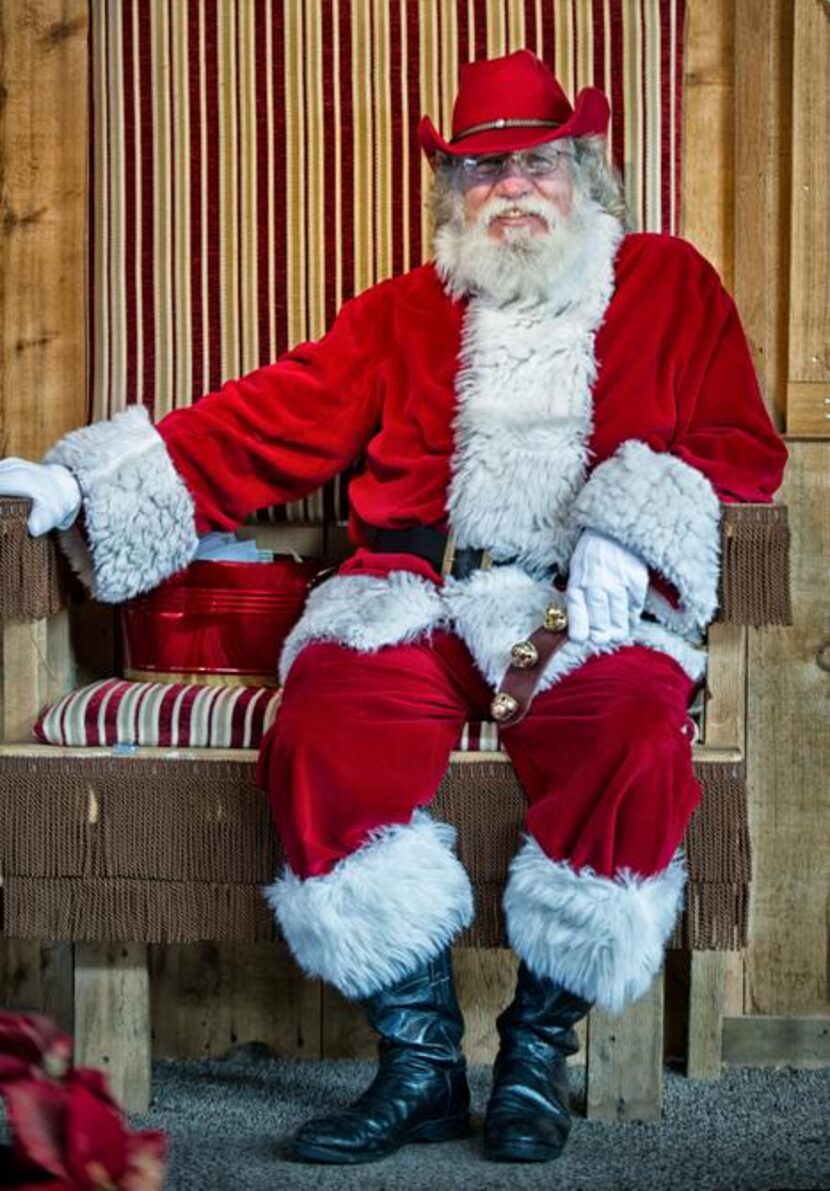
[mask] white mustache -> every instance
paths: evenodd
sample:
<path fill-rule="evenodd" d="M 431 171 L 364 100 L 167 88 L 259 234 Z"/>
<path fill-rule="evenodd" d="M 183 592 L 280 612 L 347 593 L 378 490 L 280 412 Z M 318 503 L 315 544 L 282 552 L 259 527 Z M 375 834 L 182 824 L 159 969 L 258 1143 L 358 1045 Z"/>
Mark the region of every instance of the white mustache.
<path fill-rule="evenodd" d="M 511 199 L 496 197 L 489 200 L 478 216 L 480 221 L 486 228 L 495 220 L 507 214 L 534 215 L 540 218 L 550 230 L 557 221 L 557 213 L 553 205 L 535 196 L 527 196 L 520 199 Z"/>

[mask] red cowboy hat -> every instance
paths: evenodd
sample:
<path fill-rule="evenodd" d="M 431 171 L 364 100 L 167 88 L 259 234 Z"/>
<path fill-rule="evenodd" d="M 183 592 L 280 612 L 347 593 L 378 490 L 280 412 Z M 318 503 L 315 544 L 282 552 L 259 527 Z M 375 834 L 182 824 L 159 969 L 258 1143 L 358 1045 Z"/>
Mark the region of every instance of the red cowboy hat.
<path fill-rule="evenodd" d="M 458 96 L 454 105 L 451 140 L 445 142 L 427 116 L 422 117 L 418 130 L 420 144 L 430 159 L 438 151 L 454 156 L 508 152 L 529 148 L 557 139 L 590 135 L 606 135 L 610 113 L 609 103 L 603 92 L 591 86 L 581 89 L 573 108 L 548 66 L 531 51 L 524 49 L 499 58 L 471 62 L 461 67 Z"/>

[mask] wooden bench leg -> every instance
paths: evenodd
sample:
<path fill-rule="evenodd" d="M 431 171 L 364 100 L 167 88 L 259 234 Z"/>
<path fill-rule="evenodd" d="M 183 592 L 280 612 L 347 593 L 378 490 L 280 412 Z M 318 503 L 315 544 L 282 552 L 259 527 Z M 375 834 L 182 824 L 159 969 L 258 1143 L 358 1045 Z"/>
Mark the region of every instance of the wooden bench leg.
<path fill-rule="evenodd" d="M 75 1064 L 99 1068 L 106 1073 L 112 1094 L 127 1112 L 145 1112 L 149 1106 L 150 1086 L 151 1043 L 148 950 L 145 944 L 112 944 L 78 943 L 75 948 Z"/>
<path fill-rule="evenodd" d="M 590 1119 L 608 1122 L 660 1119 L 662 1110 L 663 1040 L 663 975 L 662 970 L 646 994 L 617 1017 L 594 1009 L 588 1022 L 587 1097 L 586 1115 Z"/>
<path fill-rule="evenodd" d="M 711 951 L 698 951 L 691 954 L 688 1050 L 687 1071 L 688 1078 L 705 1079 L 717 1079 L 721 1076 L 723 1023 L 727 965 L 728 959 L 727 953 Z"/>

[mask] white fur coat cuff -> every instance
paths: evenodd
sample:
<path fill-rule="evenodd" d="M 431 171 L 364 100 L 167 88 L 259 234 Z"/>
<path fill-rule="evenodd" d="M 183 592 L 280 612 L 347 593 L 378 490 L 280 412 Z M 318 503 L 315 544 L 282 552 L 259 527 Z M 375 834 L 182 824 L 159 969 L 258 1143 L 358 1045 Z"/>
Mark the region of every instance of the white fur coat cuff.
<path fill-rule="evenodd" d="M 348 998 L 363 999 L 398 982 L 443 951 L 473 918 L 473 896 L 468 875 L 453 851 L 455 830 L 418 811 L 408 825 L 395 825 L 375 831 L 364 846 L 339 862 L 329 874 L 301 880 L 287 866 L 283 876 L 264 892 L 294 957 L 308 975 L 326 980 Z"/>
<path fill-rule="evenodd" d="M 103 602 L 118 603 L 150 589 L 189 564 L 198 546 L 192 498 L 172 463 L 165 444 L 142 407 L 131 407 L 111 420 L 94 423 L 62 437 L 43 462 L 62 464 L 73 473 L 82 491 L 86 537 L 76 526 L 59 536 L 71 564 L 94 596 Z"/>
<path fill-rule="evenodd" d="M 665 946 L 682 908 L 685 868 L 679 851 L 665 871 L 643 878 L 623 869 L 612 878 L 598 875 L 588 868 L 576 871 L 565 861 L 551 861 L 534 840 L 528 838 L 512 864 L 503 899 L 510 945 L 536 975 L 552 978 L 570 991 L 614 1014 L 645 993 L 662 965 Z"/>
<path fill-rule="evenodd" d="M 657 453 L 641 441 L 631 440 L 623 444 L 612 457 L 595 468 L 574 504 L 574 524 L 580 529 L 590 528 L 606 534 L 636 553 L 674 585 L 682 601 L 676 609 L 652 589 L 647 596 L 646 609 L 674 631 L 692 635 L 700 633 L 711 620 L 717 608 L 720 544 L 720 504 L 710 482 L 702 473 L 669 453 Z"/>

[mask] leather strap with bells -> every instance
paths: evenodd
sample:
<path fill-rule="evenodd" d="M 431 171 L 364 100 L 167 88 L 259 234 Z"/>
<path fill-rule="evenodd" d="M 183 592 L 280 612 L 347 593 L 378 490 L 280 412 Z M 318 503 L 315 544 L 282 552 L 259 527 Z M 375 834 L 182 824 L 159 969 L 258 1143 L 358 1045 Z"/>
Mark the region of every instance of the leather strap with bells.
<path fill-rule="evenodd" d="M 567 640 L 568 623 L 566 609 L 550 603 L 544 614 L 543 623 L 528 639 L 515 643 L 511 650 L 511 662 L 491 703 L 490 712 L 493 719 L 501 728 L 516 725 L 526 715 L 547 662 Z"/>

